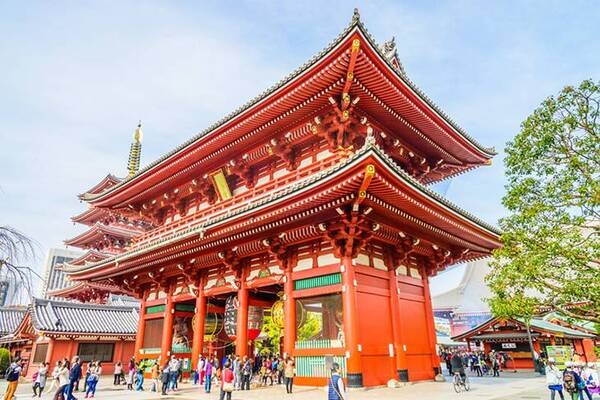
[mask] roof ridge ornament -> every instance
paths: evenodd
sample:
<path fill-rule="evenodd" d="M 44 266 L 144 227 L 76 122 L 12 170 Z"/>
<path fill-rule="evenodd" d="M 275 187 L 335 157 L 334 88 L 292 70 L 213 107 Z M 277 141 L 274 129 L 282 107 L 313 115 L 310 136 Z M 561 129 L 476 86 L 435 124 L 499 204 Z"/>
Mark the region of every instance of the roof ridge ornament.
<path fill-rule="evenodd" d="M 358 24 L 360 21 L 360 14 L 358 8 L 354 8 L 353 13 L 352 20 L 352 24 Z"/>
<path fill-rule="evenodd" d="M 133 141 L 131 145 L 130 150 L 128 162 L 128 177 L 134 176 L 139 170 L 140 165 L 141 153 L 143 133 L 141 128 L 142 124 L 140 120 L 134 133 L 133 137 Z"/>
<path fill-rule="evenodd" d="M 381 45 L 379 47 L 385 58 L 392 66 L 402 74 L 407 75 L 397 53 L 397 46 L 395 40 L 395 35 L 390 40 L 386 41 Z"/>

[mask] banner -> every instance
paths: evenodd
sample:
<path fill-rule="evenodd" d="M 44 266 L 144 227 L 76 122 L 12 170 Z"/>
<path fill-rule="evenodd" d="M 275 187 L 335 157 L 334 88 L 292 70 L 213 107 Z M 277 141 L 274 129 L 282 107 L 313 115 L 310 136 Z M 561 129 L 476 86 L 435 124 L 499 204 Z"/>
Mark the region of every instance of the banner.
<path fill-rule="evenodd" d="M 571 361 L 573 356 L 573 350 L 571 346 L 547 346 L 546 350 L 548 358 L 554 358 L 556 362 L 556 366 L 560 369 L 564 369 L 566 361 Z"/>

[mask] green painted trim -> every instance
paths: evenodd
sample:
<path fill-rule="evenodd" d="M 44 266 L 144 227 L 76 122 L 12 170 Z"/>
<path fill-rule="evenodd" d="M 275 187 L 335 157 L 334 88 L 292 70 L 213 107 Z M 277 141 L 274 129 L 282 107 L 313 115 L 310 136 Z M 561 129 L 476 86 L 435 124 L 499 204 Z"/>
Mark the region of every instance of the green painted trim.
<path fill-rule="evenodd" d="M 159 305 L 151 306 L 146 308 L 146 314 L 152 314 L 157 313 L 164 312 L 166 308 L 167 307 L 163 304 L 164 305 Z"/>
<path fill-rule="evenodd" d="M 333 274 L 323 275 L 315 277 L 300 279 L 294 281 L 294 289 L 297 290 L 309 289 L 313 288 L 333 285 L 342 283 L 341 273 L 335 273 Z"/>
<path fill-rule="evenodd" d="M 140 354 L 160 354 L 161 352 L 161 348 L 143 348 L 139 350 Z"/>
<path fill-rule="evenodd" d="M 195 305 L 187 304 L 177 304 L 176 302 L 175 307 L 175 311 L 194 312 L 195 312 Z"/>
<path fill-rule="evenodd" d="M 341 374 L 344 378 L 346 375 L 346 358 L 343 356 L 297 356 L 295 359 L 297 376 L 302 377 L 322 377 L 326 378 L 330 376 L 331 363 L 336 362 L 340 365 L 341 370 Z"/>

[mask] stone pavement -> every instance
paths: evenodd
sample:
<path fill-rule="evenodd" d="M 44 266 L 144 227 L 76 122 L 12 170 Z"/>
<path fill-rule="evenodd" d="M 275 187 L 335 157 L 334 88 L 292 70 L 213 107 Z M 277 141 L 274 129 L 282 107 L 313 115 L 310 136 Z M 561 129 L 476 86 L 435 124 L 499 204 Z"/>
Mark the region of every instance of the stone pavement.
<path fill-rule="evenodd" d="M 504 400 L 511 399 L 534 400 L 540 400 L 549 398 L 545 385 L 545 379 L 531 373 L 516 373 L 508 372 L 499 378 L 485 377 L 481 378 L 470 377 L 472 388 L 470 392 L 455 394 L 448 377 L 444 383 L 432 382 L 424 382 L 409 384 L 403 387 L 394 389 L 388 388 L 378 388 L 366 390 L 354 390 L 349 393 L 349 400 L 363 400 L 372 399 L 383 400 L 402 399 L 419 400 L 423 399 L 450 400 L 458 399 L 465 400 Z M 99 384 L 96 399 L 118 400 L 122 399 L 133 400 L 159 399 L 168 400 L 214 400 L 219 398 L 219 390 L 215 390 L 210 394 L 205 394 L 203 390 L 188 384 L 183 384 L 179 392 L 165 396 L 149 392 L 132 392 L 119 388 L 114 388 L 111 381 L 103 378 Z M 288 399 L 299 400 L 322 400 L 328 398 L 324 388 L 295 387 L 295 393 L 287 395 L 283 386 L 274 386 L 254 389 L 248 392 L 234 392 L 232 398 L 236 400 Z M 16 398 L 20 400 L 32 398 L 31 383 L 20 383 Z M 6 383 L 3 379 L 0 383 L 0 393 L 4 393 Z M 51 399 L 53 395 L 45 394 L 42 399 Z M 77 393 L 79 399 L 83 398 L 83 394 Z M 151 384 L 147 381 L 145 385 L 148 389 Z"/>

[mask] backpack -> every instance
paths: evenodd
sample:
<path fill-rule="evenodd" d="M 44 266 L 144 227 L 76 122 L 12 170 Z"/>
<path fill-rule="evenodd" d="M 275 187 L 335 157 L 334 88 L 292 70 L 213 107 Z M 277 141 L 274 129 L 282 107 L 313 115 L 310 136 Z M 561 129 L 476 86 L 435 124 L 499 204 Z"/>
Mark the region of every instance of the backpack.
<path fill-rule="evenodd" d="M 564 373 L 563 381 L 563 385 L 566 391 L 570 393 L 573 393 L 577 391 L 575 377 L 573 373 L 574 372 L 568 371 Z"/>
<path fill-rule="evenodd" d="M 6 376 L 6 380 L 9 382 L 17 381 L 19 378 L 20 373 L 12 366 L 11 366 L 7 369 Z"/>

